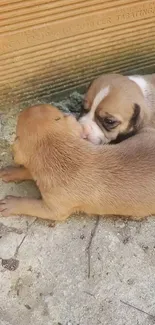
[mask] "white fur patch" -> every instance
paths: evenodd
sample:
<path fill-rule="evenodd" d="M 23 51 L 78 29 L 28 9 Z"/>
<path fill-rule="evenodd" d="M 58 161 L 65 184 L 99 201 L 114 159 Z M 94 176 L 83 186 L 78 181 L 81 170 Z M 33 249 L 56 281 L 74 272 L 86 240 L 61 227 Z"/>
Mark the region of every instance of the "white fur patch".
<path fill-rule="evenodd" d="M 104 98 L 109 94 L 110 90 L 110 86 L 107 86 L 107 87 L 100 90 L 95 97 L 92 104 L 91 111 L 92 112 L 94 113 L 97 107 Z"/>
<path fill-rule="evenodd" d="M 146 97 L 146 93 L 148 90 L 148 84 L 144 78 L 140 76 L 129 76 L 128 78 L 136 83 L 140 88 L 144 96 L 145 97 Z"/>
<path fill-rule="evenodd" d="M 100 128 L 94 120 L 94 114 L 96 109 L 102 100 L 109 94 L 110 90 L 110 86 L 107 86 L 99 91 L 94 99 L 90 111 L 85 115 L 80 118 L 79 121 L 83 126 L 83 133 L 85 138 L 91 142 L 95 144 L 106 143 L 108 142 L 108 140 L 103 133 Z"/>

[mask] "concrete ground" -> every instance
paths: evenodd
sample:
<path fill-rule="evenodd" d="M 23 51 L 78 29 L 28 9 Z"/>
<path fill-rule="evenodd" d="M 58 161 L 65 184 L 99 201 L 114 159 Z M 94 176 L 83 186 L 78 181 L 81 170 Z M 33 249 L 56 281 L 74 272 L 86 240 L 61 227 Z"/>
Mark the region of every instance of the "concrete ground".
<path fill-rule="evenodd" d="M 100 325 L 155 325 L 155 219 L 151 218 L 141 222 L 125 221 L 120 219 L 90 218 L 82 216 L 73 216 L 67 222 L 54 225 L 52 222 L 23 217 L 0 218 L 0 321 L 0 325 Z M 4 166 L 11 163 L 10 147 L 14 134 L 17 110 L 9 110 L 1 114 L 0 129 L 0 165 Z M 3 198 L 7 194 L 19 195 L 38 196 L 38 192 L 33 183 L 29 182 L 24 182 L 20 184 L 5 184 L 0 182 L 0 197 Z M 65 109 L 72 109 L 80 104 L 80 99 L 74 94 L 68 101 L 59 103 L 59 106 Z"/>

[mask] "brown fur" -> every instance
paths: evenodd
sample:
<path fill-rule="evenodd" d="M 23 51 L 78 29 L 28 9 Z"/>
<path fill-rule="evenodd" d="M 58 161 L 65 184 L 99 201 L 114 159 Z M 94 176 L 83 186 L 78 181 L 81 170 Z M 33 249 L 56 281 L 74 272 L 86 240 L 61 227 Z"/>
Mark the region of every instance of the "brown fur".
<path fill-rule="evenodd" d="M 145 94 L 136 82 L 127 78 L 129 77 L 118 74 L 106 74 L 100 76 L 91 83 L 85 95 L 84 102 L 84 109 L 81 113 L 81 122 L 85 131 L 86 138 L 94 143 L 98 135 L 102 143 L 119 142 L 135 134 L 146 125 L 151 125 L 153 117 L 155 121 L 155 75 L 147 76 L 142 76 L 146 82 Z M 99 92 L 107 87 L 109 87 L 109 92 L 107 96 L 101 100 L 95 109 L 93 114 L 86 114 L 92 111 L 93 102 Z M 108 129 L 105 122 L 108 117 L 115 122 L 113 126 Z M 98 134 L 97 130 L 94 126 L 94 122 L 96 123 L 102 132 L 102 134 Z M 138 107 L 138 110 L 135 108 Z"/>
<path fill-rule="evenodd" d="M 3 216 L 18 215 L 23 214 L 47 219 L 58 220 L 64 220 L 70 215 L 75 212 L 81 211 L 88 214 L 109 215 L 126 215 L 137 219 L 155 213 L 155 131 L 147 129 L 141 133 L 127 140 L 129 145 L 124 142 L 117 145 L 105 146 L 96 146 L 86 141 L 82 137 L 82 129 L 79 123 L 71 116 L 65 116 L 57 109 L 49 105 L 42 105 L 31 107 L 20 113 L 17 124 L 16 137 L 13 147 L 14 158 L 16 163 L 25 167 L 11 167 L 0 171 L 0 176 L 3 181 L 19 181 L 32 178 L 36 183 L 42 195 L 42 199 L 38 200 L 25 198 L 7 197 L 0 201 L 0 210 Z"/>

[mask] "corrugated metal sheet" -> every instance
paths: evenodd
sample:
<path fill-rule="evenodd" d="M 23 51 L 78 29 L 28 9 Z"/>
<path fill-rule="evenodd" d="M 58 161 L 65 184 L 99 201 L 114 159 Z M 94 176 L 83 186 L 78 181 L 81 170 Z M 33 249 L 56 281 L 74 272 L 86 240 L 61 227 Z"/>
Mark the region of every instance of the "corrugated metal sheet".
<path fill-rule="evenodd" d="M 17 104 L 38 98 L 44 98 L 71 89 L 88 82 L 94 77 L 103 72 L 116 71 L 123 72 L 142 69 L 147 69 L 155 65 L 155 1 L 147 0 L 77 0 L 0 0 L 0 106 Z"/>

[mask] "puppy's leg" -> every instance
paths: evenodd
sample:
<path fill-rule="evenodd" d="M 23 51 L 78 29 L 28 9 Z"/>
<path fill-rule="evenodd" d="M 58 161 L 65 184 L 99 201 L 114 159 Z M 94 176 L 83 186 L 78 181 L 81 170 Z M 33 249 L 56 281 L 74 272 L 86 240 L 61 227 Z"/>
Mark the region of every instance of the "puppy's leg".
<path fill-rule="evenodd" d="M 9 166 L 5 168 L 0 170 L 0 179 L 1 177 L 4 182 L 19 182 L 25 180 L 32 180 L 32 177 L 29 171 L 24 167 L 19 167 Z"/>
<path fill-rule="evenodd" d="M 34 199 L 19 197 L 8 196 L 4 199 L 0 200 L 0 211 L 2 215 L 7 217 L 13 215 L 24 215 L 36 217 L 43 219 L 60 220 L 65 220 L 68 216 L 68 214 L 58 208 L 59 209 L 52 207 L 50 210 L 44 201 L 40 199 Z"/>

